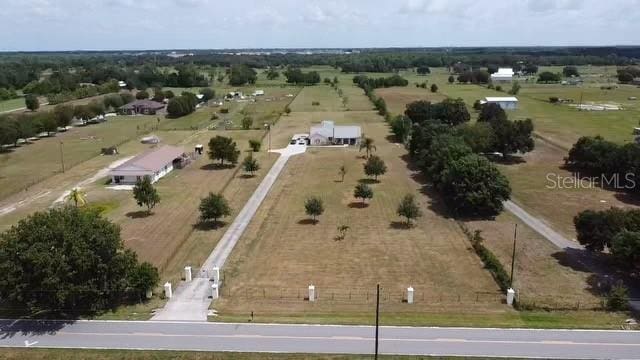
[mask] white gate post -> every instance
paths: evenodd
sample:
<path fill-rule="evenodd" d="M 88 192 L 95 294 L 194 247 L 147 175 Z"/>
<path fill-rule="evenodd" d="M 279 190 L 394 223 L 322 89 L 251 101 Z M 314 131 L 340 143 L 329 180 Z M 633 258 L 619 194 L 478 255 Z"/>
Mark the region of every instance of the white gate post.
<path fill-rule="evenodd" d="M 308 297 L 310 302 L 314 302 L 315 300 L 315 286 L 313 285 L 309 285 L 308 288 Z"/>
<path fill-rule="evenodd" d="M 220 281 L 220 271 L 219 267 L 214 267 L 212 270 L 212 274 L 211 279 L 215 282 L 213 283 L 218 284 Z"/>
<path fill-rule="evenodd" d="M 170 282 L 166 282 L 164 285 L 164 289 L 165 297 L 169 299 L 172 297 L 172 286 Z"/>
<path fill-rule="evenodd" d="M 215 300 L 219 298 L 219 296 L 218 285 L 215 283 L 211 285 L 211 296 L 213 300 Z"/>
<path fill-rule="evenodd" d="M 152 289 L 148 289 L 146 292 L 146 297 L 147 299 L 151 299 L 153 295 L 153 293 Z"/>
<path fill-rule="evenodd" d="M 507 303 L 509 306 L 513 306 L 515 296 L 515 292 L 514 289 L 510 288 L 507 291 L 507 300 L 506 298 Z"/>
<path fill-rule="evenodd" d="M 184 274 L 185 280 L 186 282 L 190 282 L 192 279 L 192 269 L 190 266 L 186 266 L 184 269 Z"/>
<path fill-rule="evenodd" d="M 413 304 L 414 300 L 414 288 L 410 286 L 411 287 L 407 288 L 407 303 L 409 304 Z"/>

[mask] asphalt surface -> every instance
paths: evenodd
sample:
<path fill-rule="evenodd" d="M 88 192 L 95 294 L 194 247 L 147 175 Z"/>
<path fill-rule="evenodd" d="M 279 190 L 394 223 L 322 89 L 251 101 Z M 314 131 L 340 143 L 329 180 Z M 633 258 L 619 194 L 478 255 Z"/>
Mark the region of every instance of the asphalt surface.
<path fill-rule="evenodd" d="M 0 320 L 0 347 L 69 348 L 97 348 L 150 350 L 262 352 L 360 354 L 371 354 L 374 349 L 374 328 L 369 326 L 302 325 L 252 324 L 234 324 L 191 322 L 78 321 L 74 323 Z M 426 355 L 449 356 L 485 356 L 574 359 L 640 359 L 640 332 L 628 331 L 566 330 L 494 329 L 470 328 L 380 327 L 380 354 Z"/>
<path fill-rule="evenodd" d="M 259 207 L 278 177 L 290 157 L 303 153 L 307 150 L 305 145 L 290 145 L 285 148 L 271 151 L 281 154 L 227 230 L 200 269 L 194 269 L 193 280 L 189 282 L 181 282 L 173 292 L 173 296 L 166 305 L 153 316 L 152 320 L 173 321 L 206 321 L 209 307 L 211 303 L 211 287 L 213 283 L 209 281 L 214 267 L 222 269 L 228 257 L 249 224 Z"/>

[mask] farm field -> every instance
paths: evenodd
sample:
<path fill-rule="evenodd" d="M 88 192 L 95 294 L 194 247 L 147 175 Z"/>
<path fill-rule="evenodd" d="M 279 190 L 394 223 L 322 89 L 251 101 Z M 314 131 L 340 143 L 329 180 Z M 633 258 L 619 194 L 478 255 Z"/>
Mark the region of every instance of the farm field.
<path fill-rule="evenodd" d="M 420 184 L 412 180 L 402 157 L 406 152 L 402 147 L 387 141 L 388 127 L 375 112 L 303 113 L 292 112 L 290 116 L 281 118 L 278 126 L 287 134 L 304 131 L 308 123 L 330 117 L 338 123 L 357 123 L 363 125 L 363 131 L 376 140 L 377 154 L 385 160 L 389 169 L 378 184 L 373 184 L 374 197 L 369 206 L 363 208 L 353 197 L 353 187 L 363 178 L 361 154 L 354 148 L 309 148 L 305 154 L 292 158 L 235 249 L 224 271 L 223 297 L 213 305 L 221 316 L 239 315 L 254 311 L 264 316 L 290 314 L 296 316 L 322 314 L 340 317 L 369 310 L 363 304 L 371 304 L 375 284 L 379 282 L 386 293 L 385 307 L 392 312 L 433 311 L 443 310 L 442 299 L 459 299 L 446 305 L 459 311 L 475 311 L 503 312 L 508 310 L 501 304 L 497 286 L 470 248 L 467 240 L 455 221 L 444 218 L 431 209 L 433 199 L 419 195 Z M 395 212 L 398 200 L 407 193 L 415 193 L 425 214 L 413 229 L 405 229 Z M 323 198 L 326 210 L 316 225 L 312 224 L 304 213 L 304 198 L 315 194 Z M 300 297 L 309 284 L 315 284 L 320 300 L 312 305 Z M 402 303 L 402 296 L 408 285 L 416 288 L 416 303 L 411 307 Z M 343 224 L 351 226 L 345 240 L 336 240 L 337 226 Z M 341 183 L 337 170 L 342 163 L 348 168 L 345 180 Z M 287 140 L 280 134 L 277 143 Z"/>
<path fill-rule="evenodd" d="M 156 116 L 138 116 L 134 117 L 112 117 L 105 123 L 74 128 L 65 133 L 60 133 L 51 138 L 44 138 L 29 144 L 24 144 L 16 148 L 10 148 L 8 152 L 0 153 L 0 166 L 3 170 L 0 174 L 0 200 L 50 176 L 61 171 L 61 141 L 66 170 L 82 162 L 99 155 L 101 148 L 119 145 L 154 129 L 157 124 Z"/>
<path fill-rule="evenodd" d="M 406 108 L 406 105 L 412 102 L 421 100 L 433 102 L 440 102 L 447 97 L 441 93 L 431 93 L 429 89 L 424 89 L 415 87 L 410 84 L 408 87 L 399 87 L 381 88 L 375 90 L 376 95 L 384 99 L 387 106 L 388 111 L 392 114 L 396 115 L 403 114 Z"/>

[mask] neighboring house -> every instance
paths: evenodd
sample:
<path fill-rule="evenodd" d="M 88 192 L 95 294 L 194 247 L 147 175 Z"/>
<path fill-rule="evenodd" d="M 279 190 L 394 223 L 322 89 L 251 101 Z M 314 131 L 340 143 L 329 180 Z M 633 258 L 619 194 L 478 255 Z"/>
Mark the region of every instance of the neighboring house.
<path fill-rule="evenodd" d="M 180 168 L 187 159 L 183 147 L 177 147 L 168 145 L 164 145 L 150 150 L 138 155 L 122 164 L 114 168 L 109 171 L 109 176 L 112 180 L 112 184 L 134 184 L 139 180 L 146 176 L 150 177 L 152 182 L 156 182 L 171 171 L 176 167 Z"/>
<path fill-rule="evenodd" d="M 491 78 L 492 82 L 508 82 L 512 81 L 514 73 L 512 68 L 499 68 L 497 72 L 492 74 L 491 73 Z"/>
<path fill-rule="evenodd" d="M 481 104 L 491 103 L 495 103 L 499 105 L 502 109 L 506 110 L 510 110 L 517 109 L 518 105 L 518 99 L 515 97 L 486 97 L 485 99 L 480 101 Z"/>
<path fill-rule="evenodd" d="M 136 115 L 140 114 L 147 115 L 154 115 L 165 107 L 165 104 L 151 100 L 145 99 L 140 100 L 136 100 L 132 102 L 122 106 L 118 109 L 118 113 L 125 115 Z"/>
<path fill-rule="evenodd" d="M 309 139 L 311 145 L 358 145 L 360 142 L 362 134 L 360 126 L 336 126 L 333 121 L 324 120 L 319 126 L 314 126 L 310 128 Z"/>

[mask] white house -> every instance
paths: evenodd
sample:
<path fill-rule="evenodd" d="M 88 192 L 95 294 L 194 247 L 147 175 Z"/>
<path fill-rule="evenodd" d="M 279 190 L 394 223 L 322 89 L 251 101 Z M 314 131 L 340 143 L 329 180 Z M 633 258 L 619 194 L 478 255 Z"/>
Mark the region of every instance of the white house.
<path fill-rule="evenodd" d="M 309 133 L 310 145 L 358 145 L 360 142 L 362 134 L 360 126 L 336 126 L 333 121 L 323 120 L 320 125 L 311 127 Z"/>
<path fill-rule="evenodd" d="M 492 74 L 491 73 L 491 78 L 492 82 L 508 82 L 512 81 L 514 73 L 514 72 L 512 68 L 499 68 L 497 72 Z"/>
<path fill-rule="evenodd" d="M 491 103 L 495 103 L 499 105 L 502 109 L 507 110 L 512 110 L 517 109 L 518 105 L 518 100 L 517 98 L 512 96 L 513 97 L 485 97 L 485 99 L 479 102 L 482 104 Z"/>
<path fill-rule="evenodd" d="M 174 167 L 181 165 L 184 159 L 184 148 L 166 145 L 150 150 L 138 155 L 122 164 L 110 170 L 109 175 L 112 180 L 112 184 L 135 184 L 137 180 L 141 179 L 145 176 L 150 176 L 152 183 L 157 181 L 174 169 Z"/>

